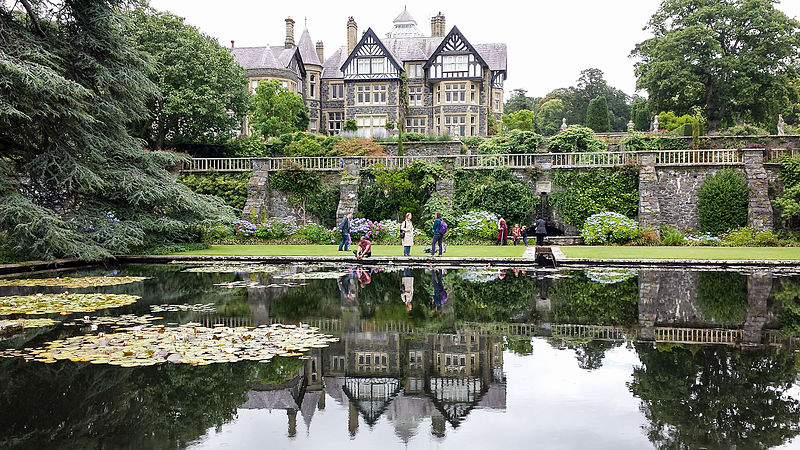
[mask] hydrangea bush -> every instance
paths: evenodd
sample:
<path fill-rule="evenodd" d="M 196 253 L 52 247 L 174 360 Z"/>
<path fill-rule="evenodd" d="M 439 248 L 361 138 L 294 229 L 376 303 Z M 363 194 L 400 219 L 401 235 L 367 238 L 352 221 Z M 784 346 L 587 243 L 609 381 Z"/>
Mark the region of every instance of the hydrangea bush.
<path fill-rule="evenodd" d="M 581 234 L 586 244 L 591 245 L 626 244 L 637 238 L 640 234 L 638 222 L 621 214 L 613 212 L 603 212 L 591 216 L 587 218 L 582 229 Z"/>
<path fill-rule="evenodd" d="M 472 210 L 458 217 L 454 226 L 453 235 L 459 238 L 478 240 L 493 240 L 497 234 L 497 226 L 499 218 L 496 214 L 485 211 Z"/>

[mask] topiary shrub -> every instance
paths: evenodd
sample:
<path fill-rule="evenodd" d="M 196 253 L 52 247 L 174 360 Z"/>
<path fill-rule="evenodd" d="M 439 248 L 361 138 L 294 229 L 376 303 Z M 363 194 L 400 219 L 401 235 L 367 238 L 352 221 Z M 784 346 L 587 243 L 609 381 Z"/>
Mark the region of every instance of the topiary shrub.
<path fill-rule="evenodd" d="M 548 140 L 548 147 L 551 152 L 559 153 L 566 152 L 586 152 L 603 151 L 607 149 L 607 145 L 602 141 L 596 138 L 593 129 L 576 125 L 572 125 Z"/>
<path fill-rule="evenodd" d="M 639 236 L 640 232 L 638 226 L 638 222 L 628 218 L 621 214 L 613 212 L 603 212 L 589 217 L 584 224 L 581 233 L 585 243 L 591 245 L 628 244 Z"/>
<path fill-rule="evenodd" d="M 742 173 L 733 169 L 722 169 L 715 174 L 707 176 L 703 184 L 698 191 L 698 204 L 700 229 L 705 232 L 716 234 L 721 234 L 735 228 L 745 226 L 747 222 L 748 192 L 747 181 Z"/>
<path fill-rule="evenodd" d="M 415 142 L 424 141 L 426 137 L 426 135 L 422 133 L 414 132 L 410 132 L 408 133 L 404 133 L 402 137 L 403 142 L 404 141 Z"/>
<path fill-rule="evenodd" d="M 598 96 L 590 101 L 587 109 L 586 126 L 597 132 L 606 132 L 610 131 L 610 122 L 608 106 L 606 98 L 602 96 Z"/>

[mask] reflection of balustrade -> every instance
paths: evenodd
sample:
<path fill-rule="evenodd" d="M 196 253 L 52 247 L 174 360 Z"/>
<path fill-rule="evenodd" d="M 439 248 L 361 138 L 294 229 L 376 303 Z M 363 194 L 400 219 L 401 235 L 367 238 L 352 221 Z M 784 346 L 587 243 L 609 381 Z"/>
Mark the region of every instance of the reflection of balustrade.
<path fill-rule="evenodd" d="M 700 344 L 714 344 L 735 345 L 742 339 L 742 330 L 731 329 L 689 328 L 665 327 L 654 327 L 654 338 L 656 342 L 673 343 Z"/>
<path fill-rule="evenodd" d="M 200 323 L 203 327 L 213 327 L 216 325 L 222 325 L 228 327 L 251 327 L 255 325 L 252 317 L 238 316 L 222 316 L 215 314 L 198 314 L 192 316 L 192 322 Z"/>
<path fill-rule="evenodd" d="M 626 340 L 626 336 L 624 332 L 618 328 L 613 326 L 592 325 L 572 324 L 551 324 L 552 337 L 587 339 L 613 341 L 622 341 Z"/>

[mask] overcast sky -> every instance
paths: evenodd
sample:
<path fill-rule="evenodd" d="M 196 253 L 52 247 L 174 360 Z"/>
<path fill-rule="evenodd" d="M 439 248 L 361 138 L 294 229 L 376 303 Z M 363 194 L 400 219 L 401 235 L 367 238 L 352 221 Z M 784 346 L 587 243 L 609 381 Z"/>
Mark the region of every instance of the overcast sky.
<path fill-rule="evenodd" d="M 430 17 L 440 11 L 445 15 L 447 32 L 455 24 L 472 43 L 504 42 L 508 47 L 508 77 L 505 91 L 507 97 L 513 88 L 524 88 L 532 96 L 543 96 L 555 88 L 573 86 L 582 69 L 593 67 L 603 70 L 608 83 L 632 95 L 635 89 L 634 60 L 628 57 L 635 44 L 650 36 L 642 29 L 659 5 L 660 0 L 567 0 L 553 1 L 533 0 L 509 2 L 448 0 L 432 1 L 409 0 L 406 6 L 423 33 L 430 35 Z M 227 46 L 233 39 L 238 46 L 282 45 L 285 37 L 285 17 L 292 17 L 295 21 L 295 40 L 299 39 L 305 20 L 313 41 L 324 41 L 326 58 L 337 48 L 346 44 L 346 24 L 349 16 L 355 17 L 360 33 L 370 27 L 381 37 L 392 28 L 392 21 L 402 10 L 402 3 L 357 0 L 353 1 L 323 1 L 165 0 L 151 0 L 151 6 L 186 18 L 188 22 Z M 777 6 L 791 17 L 800 18 L 800 0 L 784 0 Z"/>

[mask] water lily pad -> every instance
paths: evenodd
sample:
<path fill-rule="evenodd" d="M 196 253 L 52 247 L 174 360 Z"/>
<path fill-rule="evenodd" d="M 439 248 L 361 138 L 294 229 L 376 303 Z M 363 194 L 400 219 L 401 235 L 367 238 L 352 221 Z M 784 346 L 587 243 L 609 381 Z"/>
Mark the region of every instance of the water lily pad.
<path fill-rule="evenodd" d="M 0 287 L 53 287 L 76 288 L 98 287 L 111 286 L 139 282 L 148 279 L 148 277 L 118 276 L 99 276 L 95 277 L 81 277 L 77 278 L 67 277 L 45 278 L 21 279 L 0 279 Z"/>
<path fill-rule="evenodd" d="M 198 273 L 266 273 L 278 271 L 279 267 L 263 264 L 212 264 L 203 266 L 184 269 L 183 272 Z"/>
<path fill-rule="evenodd" d="M 333 337 L 316 333 L 308 329 L 286 327 L 277 324 L 263 328 L 241 327 L 219 327 L 211 328 L 185 325 L 167 329 L 154 325 L 130 327 L 116 333 L 77 336 L 51 342 L 38 349 L 13 350 L 1 353 L 0 356 L 21 356 L 38 361 L 45 362 L 56 360 L 65 360 L 131 367 L 154 365 L 167 362 L 183 364 L 200 365 L 248 360 L 265 361 L 276 355 L 291 356 L 301 356 L 300 349 L 319 348 L 337 340 Z"/>
<path fill-rule="evenodd" d="M 0 315 L 23 314 L 52 314 L 56 313 L 64 315 L 77 312 L 91 312 L 102 309 L 119 307 L 131 304 L 137 301 L 141 297 L 124 294 L 106 294 L 102 293 L 80 294 L 66 292 L 59 294 L 37 294 L 33 295 L 0 297 Z"/>
<path fill-rule="evenodd" d="M 209 313 L 216 312 L 216 307 L 214 303 L 202 304 L 199 303 L 195 304 L 174 304 L 154 305 L 150 305 L 151 312 L 178 312 L 187 311 Z"/>

